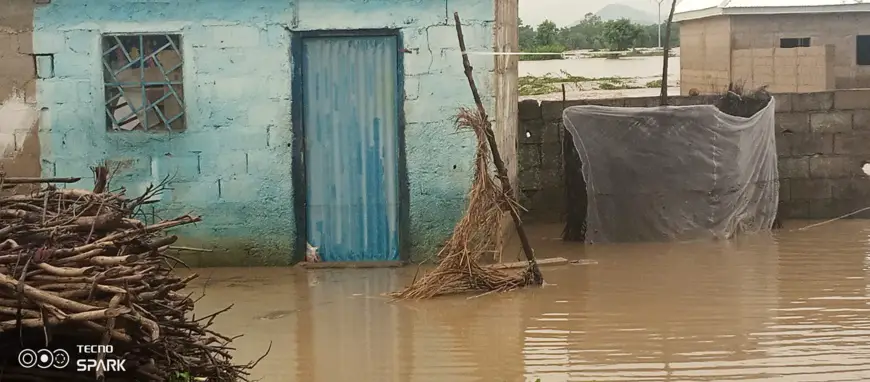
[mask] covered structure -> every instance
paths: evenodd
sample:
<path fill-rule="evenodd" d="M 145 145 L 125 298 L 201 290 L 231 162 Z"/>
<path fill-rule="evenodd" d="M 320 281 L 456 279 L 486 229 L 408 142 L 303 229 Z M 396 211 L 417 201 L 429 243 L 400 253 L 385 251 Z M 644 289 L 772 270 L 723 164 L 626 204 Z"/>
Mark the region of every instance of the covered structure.
<path fill-rule="evenodd" d="M 677 5 L 673 21 L 680 22 L 681 54 L 681 94 L 687 94 L 694 89 L 702 93 L 718 92 L 730 82 L 744 83 L 748 86 L 768 85 L 772 92 L 803 92 L 870 87 L 870 27 L 870 3 L 836 0 L 684 0 Z"/>

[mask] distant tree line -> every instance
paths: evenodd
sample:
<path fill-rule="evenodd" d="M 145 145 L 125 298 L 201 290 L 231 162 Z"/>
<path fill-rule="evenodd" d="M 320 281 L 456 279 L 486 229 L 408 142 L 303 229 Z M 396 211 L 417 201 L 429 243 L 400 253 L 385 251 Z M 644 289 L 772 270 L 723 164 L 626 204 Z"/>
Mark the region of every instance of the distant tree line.
<path fill-rule="evenodd" d="M 573 26 L 559 28 L 551 21 L 545 20 L 535 28 L 525 24 L 519 19 L 519 46 L 522 52 L 561 52 L 580 49 L 623 51 L 638 48 L 649 48 L 658 47 L 658 24 L 643 25 L 624 19 L 604 21 L 598 16 L 588 12 L 582 21 Z M 672 24 L 670 47 L 679 47 L 679 28 L 678 24 Z M 554 58 L 549 56 L 535 55 L 537 56 L 521 56 L 522 60 L 549 59 Z M 664 38 L 664 26 L 662 26 L 662 38 Z"/>

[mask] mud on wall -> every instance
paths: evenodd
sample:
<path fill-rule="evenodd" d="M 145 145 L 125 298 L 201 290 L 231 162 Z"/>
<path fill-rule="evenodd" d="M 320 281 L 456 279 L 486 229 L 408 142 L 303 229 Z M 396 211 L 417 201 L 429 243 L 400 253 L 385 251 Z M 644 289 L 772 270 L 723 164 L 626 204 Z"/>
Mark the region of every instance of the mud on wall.
<path fill-rule="evenodd" d="M 37 131 L 38 114 L 34 100 L 36 77 L 35 62 L 32 53 L 32 39 L 33 1 L 24 1 L 0 0 L 0 152 L 0 169 L 11 176 L 40 176 L 40 149 Z"/>
<path fill-rule="evenodd" d="M 777 94 L 776 135 L 781 183 L 780 192 L 780 216 L 784 218 L 807 219 L 834 218 L 870 206 L 870 178 L 861 167 L 870 162 L 870 90 L 843 90 L 830 92 Z M 528 212 L 525 219 L 548 222 L 561 222 L 564 208 L 564 185 L 561 144 L 563 137 L 561 123 L 562 102 L 526 100 L 519 103 L 518 158 L 521 199 Z M 622 107 L 652 107 L 658 105 L 658 97 L 629 98 L 565 101 L 564 106 L 589 104 Z M 671 105 L 686 105 L 708 103 L 708 97 L 671 97 Z M 870 211 L 852 216 L 859 218 L 870 218 Z"/>

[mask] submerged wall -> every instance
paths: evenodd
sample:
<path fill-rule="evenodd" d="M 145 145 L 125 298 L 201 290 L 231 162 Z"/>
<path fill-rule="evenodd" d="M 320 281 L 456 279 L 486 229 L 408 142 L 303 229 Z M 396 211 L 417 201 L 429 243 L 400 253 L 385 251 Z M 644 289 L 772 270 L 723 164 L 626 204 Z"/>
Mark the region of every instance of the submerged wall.
<path fill-rule="evenodd" d="M 290 261 L 295 234 L 291 179 L 291 115 L 290 39 L 293 30 L 400 28 L 404 47 L 404 106 L 412 256 L 423 259 L 445 240 L 463 211 L 471 179 L 474 144 L 471 133 L 456 133 L 453 124 L 456 107 L 473 104 L 463 75 L 452 15 L 456 9 L 463 17 L 466 41 L 470 50 L 492 50 L 495 3 L 491 0 L 470 1 L 440 0 L 401 1 L 277 0 L 177 0 L 151 2 L 68 0 L 37 7 L 33 19 L 33 52 L 39 56 L 40 70 L 36 98 L 44 116 L 39 129 L 44 176 L 86 176 L 77 187 L 91 187 L 88 167 L 106 159 L 122 165 L 111 186 L 127 186 L 131 193 L 140 193 L 146 186 L 172 174 L 172 185 L 148 218 L 164 218 L 193 211 L 204 216 L 204 223 L 180 230 L 186 245 L 217 249 L 214 253 L 190 256 L 191 265 L 285 264 Z M 176 133 L 112 132 L 106 129 L 100 37 L 103 33 L 144 33 L 165 32 L 182 34 L 184 100 L 186 104 L 186 131 Z M 489 110 L 494 103 L 493 57 L 477 56 L 472 58 L 483 99 Z"/>
<path fill-rule="evenodd" d="M 870 90 L 843 90 L 830 92 L 777 94 L 776 135 L 781 183 L 780 194 L 780 216 L 784 218 L 809 219 L 834 218 L 867 207 L 870 199 L 870 177 L 861 168 L 870 161 Z M 562 133 L 561 122 L 562 102 L 526 100 L 519 103 L 519 141 L 518 155 L 522 201 L 528 210 L 527 219 L 550 222 L 561 221 L 564 208 L 564 182 L 562 164 Z M 591 100 L 574 100 L 565 102 L 566 106 L 590 104 L 623 107 L 653 107 L 658 105 L 658 97 Z M 672 105 L 687 105 L 709 103 L 709 97 L 671 97 Z M 870 218 L 870 212 L 862 212 L 852 217 Z"/>

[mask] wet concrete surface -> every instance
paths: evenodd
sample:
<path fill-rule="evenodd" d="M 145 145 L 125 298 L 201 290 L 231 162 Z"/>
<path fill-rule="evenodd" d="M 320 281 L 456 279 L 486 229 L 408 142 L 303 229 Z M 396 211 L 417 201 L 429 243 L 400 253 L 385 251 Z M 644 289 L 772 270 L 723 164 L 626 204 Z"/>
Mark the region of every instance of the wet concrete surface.
<path fill-rule="evenodd" d="M 198 314 L 208 314 L 234 303 L 233 309 L 219 317 L 214 327 L 227 335 L 245 334 L 237 342 L 237 362 L 258 358 L 272 342 L 271 352 L 252 373 L 265 381 L 524 381 L 749 381 L 870 381 L 870 312 L 868 288 L 870 221 L 839 221 L 804 231 L 792 230 L 810 223 L 792 222 L 775 235 L 756 235 L 723 242 L 589 246 L 561 243 L 557 226 L 535 226 L 530 233 L 538 256 L 595 260 L 592 265 L 568 265 L 543 268 L 547 287 L 469 299 L 465 296 L 389 304 L 380 294 L 402 288 L 412 279 L 417 267 L 398 269 L 304 270 L 281 268 L 230 268 L 197 270 L 202 276 L 196 288 L 204 288 L 206 295 L 197 305 Z"/>

